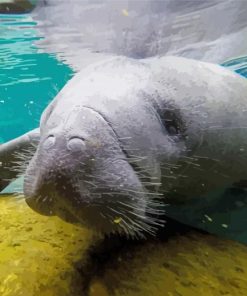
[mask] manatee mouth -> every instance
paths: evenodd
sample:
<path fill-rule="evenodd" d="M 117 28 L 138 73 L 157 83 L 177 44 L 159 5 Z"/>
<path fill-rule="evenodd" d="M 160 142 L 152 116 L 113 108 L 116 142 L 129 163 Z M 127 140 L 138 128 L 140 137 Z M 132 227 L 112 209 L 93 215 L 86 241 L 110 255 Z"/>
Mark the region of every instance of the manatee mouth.
<path fill-rule="evenodd" d="M 155 234 L 156 228 L 158 224 L 157 219 L 152 219 L 146 212 L 146 204 L 143 195 L 139 195 L 135 192 L 122 192 L 111 190 L 108 188 L 97 188 L 97 190 L 90 190 L 90 193 L 86 192 L 82 193 L 76 189 L 79 188 L 63 177 L 59 177 L 59 181 L 47 182 L 33 195 L 26 194 L 26 203 L 35 211 L 43 215 L 56 216 L 67 222 L 85 226 L 95 230 L 101 233 L 108 234 L 116 232 L 121 233 L 129 237 L 145 237 L 145 233 Z"/>
<path fill-rule="evenodd" d="M 164 202 L 155 201 L 156 193 L 151 193 L 146 190 L 135 171 L 126 160 L 118 159 L 112 162 L 112 160 L 105 165 L 98 166 L 88 165 L 85 161 L 81 167 L 81 162 L 73 162 L 76 157 L 72 159 L 65 153 L 61 156 L 55 155 L 47 157 L 39 157 L 35 155 L 29 164 L 25 174 L 24 183 L 24 194 L 26 199 L 26 203 L 35 211 L 43 215 L 53 216 L 57 216 L 70 223 L 83 225 L 93 229 L 100 233 L 107 234 L 116 232 L 122 233 L 128 237 L 145 237 L 146 234 L 155 234 L 158 227 L 164 224 L 161 218 L 160 212 L 164 213 L 163 209 L 160 210 L 160 206 Z"/>
<path fill-rule="evenodd" d="M 48 184 L 47 189 L 48 194 L 37 195 L 30 197 L 26 197 L 26 202 L 30 208 L 43 215 L 56 216 L 69 223 L 85 226 L 104 234 L 116 232 L 120 233 L 124 233 L 131 236 L 135 236 L 134 231 L 128 230 L 128 225 L 130 221 L 134 221 L 136 217 L 129 213 L 128 218 L 125 222 L 122 217 L 124 215 L 127 219 L 127 215 L 122 212 L 112 200 L 112 195 L 102 194 L 98 194 L 98 201 L 95 201 L 95 197 L 93 202 L 92 197 L 83 195 L 83 197 L 76 192 L 71 191 L 66 193 L 62 191 L 58 192 L 58 191 L 51 190 L 51 188 Z M 123 197 L 119 194 L 115 193 L 114 196 L 120 203 Z M 142 213 L 139 213 L 140 216 L 146 214 Z M 128 207 L 126 211 L 130 211 Z M 145 227 L 141 230 L 145 231 Z M 137 221 L 135 225 L 138 225 Z M 133 226 L 131 230 L 134 230 Z"/>
<path fill-rule="evenodd" d="M 84 196 L 76 190 L 76 186 L 70 181 L 66 178 L 60 175 L 51 181 L 43 181 L 41 186 L 36 184 L 35 193 L 31 193 L 28 186 L 24 187 L 24 191 L 27 205 L 35 211 L 43 215 L 50 216 L 57 216 L 69 223 L 78 224 L 87 224 L 87 217 L 92 210 L 92 208 L 97 208 L 94 204 L 90 203 L 90 199 L 88 193 L 84 193 Z"/>
<path fill-rule="evenodd" d="M 24 191 L 26 202 L 30 208 L 39 213 L 43 215 L 49 216 L 53 216 L 55 215 L 63 217 L 64 220 L 72 223 L 76 223 L 77 219 L 71 213 L 64 204 L 64 199 L 61 194 L 58 194 L 59 191 L 66 193 L 64 189 L 68 188 L 70 190 L 72 191 L 70 185 L 70 189 L 68 187 L 65 183 L 60 185 L 62 190 L 57 191 L 57 184 L 53 182 L 48 182 L 43 185 L 38 189 L 32 192 L 31 187 L 27 184 L 28 182 L 27 180 L 24 184 Z"/>

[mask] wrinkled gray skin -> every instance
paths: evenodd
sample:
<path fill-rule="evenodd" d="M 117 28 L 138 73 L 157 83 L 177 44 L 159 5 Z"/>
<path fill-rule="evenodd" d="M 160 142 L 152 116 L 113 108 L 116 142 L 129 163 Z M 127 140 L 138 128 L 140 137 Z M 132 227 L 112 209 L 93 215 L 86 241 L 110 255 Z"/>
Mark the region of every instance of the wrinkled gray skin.
<path fill-rule="evenodd" d="M 84 69 L 72 78 L 46 109 L 41 117 L 40 128 L 40 140 L 38 144 L 39 129 L 0 146 L 0 160 L 2 164 L 0 171 L 1 189 L 9 183 L 3 179 L 16 177 L 17 173 L 12 164 L 24 150 L 30 150 L 38 143 L 36 150 L 25 171 L 24 193 L 29 206 L 39 213 L 47 215 L 57 215 L 70 222 L 86 224 L 103 233 L 116 232 L 123 232 L 131 236 L 139 236 L 148 232 L 155 232 L 156 225 L 164 223 L 158 217 L 165 203 L 175 204 L 186 203 L 189 199 L 206 197 L 208 193 L 222 187 L 229 187 L 246 177 L 247 150 L 247 95 L 247 80 L 220 66 L 178 57 L 162 57 L 136 61 L 125 57 L 113 57 Z"/>

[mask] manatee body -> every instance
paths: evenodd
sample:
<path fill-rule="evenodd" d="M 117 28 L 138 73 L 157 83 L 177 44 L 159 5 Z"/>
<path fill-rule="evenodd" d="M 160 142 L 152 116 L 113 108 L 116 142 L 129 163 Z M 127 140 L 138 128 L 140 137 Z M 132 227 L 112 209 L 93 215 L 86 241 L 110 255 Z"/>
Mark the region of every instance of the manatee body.
<path fill-rule="evenodd" d="M 242 77 L 220 66 L 188 59 L 175 57 L 159 57 L 142 60 L 138 60 L 122 57 L 113 57 L 87 67 L 72 78 L 46 109 L 41 117 L 40 128 L 0 146 L 1 175 L 2 189 L 7 183 L 6 178 L 15 178 L 17 173 L 12 164 L 24 150 L 34 145 L 34 154 L 28 153 L 28 163 L 25 171 L 24 192 L 28 205 L 39 213 L 47 215 L 57 215 L 70 222 L 86 224 L 103 233 L 122 232 L 130 236 L 141 236 L 147 232 L 155 233 L 157 227 L 165 222 L 161 218 L 166 204 L 177 205 L 185 205 L 194 199 L 206 199 L 209 194 L 219 188 L 228 188 L 247 179 L 246 169 L 247 159 L 247 81 Z M 170 207 L 166 207 L 168 215 Z"/>

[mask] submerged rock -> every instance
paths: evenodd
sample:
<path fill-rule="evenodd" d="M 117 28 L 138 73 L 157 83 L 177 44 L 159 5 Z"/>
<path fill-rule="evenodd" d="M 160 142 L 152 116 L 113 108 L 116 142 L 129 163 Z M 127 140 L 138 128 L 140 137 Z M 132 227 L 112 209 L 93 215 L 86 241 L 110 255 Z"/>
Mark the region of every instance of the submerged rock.
<path fill-rule="evenodd" d="M 23 199 L 2 197 L 0 197 L 0 291 L 0 296 L 32 296 L 36 295 L 43 296 L 64 296 L 79 295 L 83 285 L 80 274 L 75 265 L 84 260 L 84 256 L 92 241 L 91 233 L 85 229 L 76 227 L 54 217 L 45 217 L 37 214 L 27 207 Z"/>
<path fill-rule="evenodd" d="M 35 6 L 37 2 L 37 0 L 0 0 L 0 13 L 5 14 L 16 14 L 27 13 L 31 11 Z"/>
<path fill-rule="evenodd" d="M 246 295 L 247 287 L 247 247 L 236 242 L 220 239 L 210 235 L 206 235 L 195 232 L 190 232 L 185 235 L 181 235 L 171 238 L 166 242 L 150 242 L 129 251 L 123 251 L 120 257 L 116 258 L 109 263 L 103 276 L 95 279 L 92 283 L 90 290 L 90 296 L 106 295 L 111 296 L 187 296 L 210 295 L 214 296 L 229 295 L 233 296 Z"/>
<path fill-rule="evenodd" d="M 102 240 L 87 229 L 70 225 L 55 217 L 45 217 L 37 214 L 28 208 L 22 198 L 0 197 L 0 296 L 7 296 L 59 296 L 81 296 L 85 295 L 96 296 L 167 296 L 228 295 L 246 295 L 247 287 L 247 247 L 239 243 L 219 238 L 187 229 L 179 234 L 170 230 L 168 222 L 167 231 L 168 235 L 163 240 L 153 239 L 143 242 L 129 243 L 124 240 L 120 241 L 120 248 L 102 253 L 91 253 Z M 90 265 L 90 260 L 96 261 Z"/>

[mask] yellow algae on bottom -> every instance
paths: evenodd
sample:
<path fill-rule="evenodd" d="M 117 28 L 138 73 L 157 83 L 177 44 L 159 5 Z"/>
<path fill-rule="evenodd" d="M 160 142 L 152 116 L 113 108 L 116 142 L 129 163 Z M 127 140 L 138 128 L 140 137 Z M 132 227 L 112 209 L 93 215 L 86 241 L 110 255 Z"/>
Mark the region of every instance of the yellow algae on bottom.
<path fill-rule="evenodd" d="M 94 280 L 94 282 L 93 280 L 90 286 L 89 292 L 89 296 L 110 296 L 110 295 L 105 286 L 98 280 Z"/>
<path fill-rule="evenodd" d="M 223 295 L 234 296 L 247 296 L 247 247 L 236 242 L 222 239 L 209 235 L 204 235 L 193 231 L 183 235 L 174 236 L 165 241 L 153 240 L 143 241 L 133 246 L 124 243 L 123 247 L 119 253 L 112 251 L 104 269 L 98 266 L 101 272 L 97 272 L 97 265 L 95 270 L 97 274 L 91 274 L 91 278 L 83 279 L 81 274 L 76 267 L 79 261 L 82 270 L 87 267 L 89 262 L 88 252 L 95 244 L 95 239 L 92 232 L 85 228 L 80 228 L 64 222 L 56 217 L 44 217 L 29 209 L 23 200 L 0 196 L 0 296 L 7 296 L 148 296 L 219 296 Z M 85 286 L 91 279 L 87 295 L 84 290 Z"/>
<path fill-rule="evenodd" d="M 231 296 L 247 296 L 247 247 L 239 243 L 214 237 L 210 235 L 205 235 L 195 232 L 191 232 L 185 235 L 173 237 L 164 242 L 157 241 L 147 242 L 129 250 L 124 250 L 121 254 L 121 261 L 116 259 L 108 264 L 104 276 L 100 279 L 101 285 L 107 293 L 102 295 L 117 296 L 148 296 L 152 295 L 157 296 L 220 296 L 224 295 Z M 94 296 L 93 292 L 90 296 Z"/>
<path fill-rule="evenodd" d="M 81 295 L 82 285 L 82 281 L 81 276 L 74 266 L 77 261 L 82 260 L 85 253 L 92 240 L 92 233 L 86 229 L 77 227 L 64 222 L 58 218 L 41 216 L 30 209 L 22 199 L 0 196 L 0 295 L 3 296 L 65 296 Z"/>

